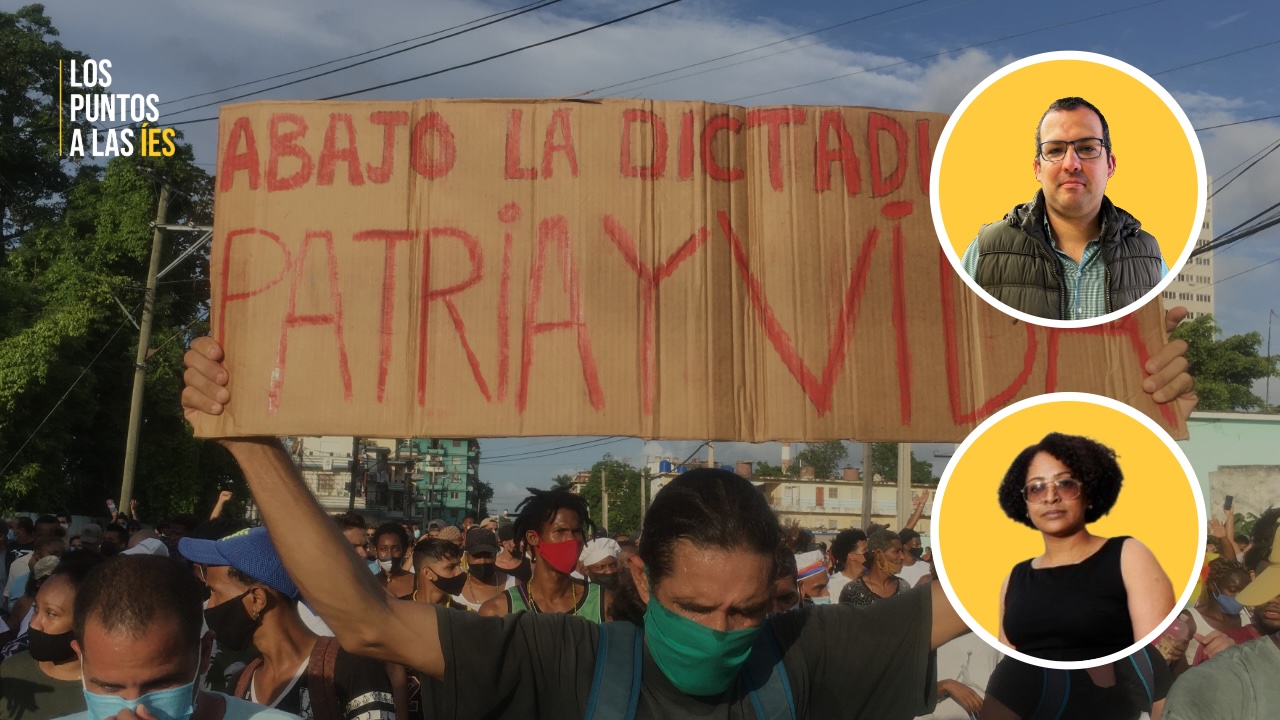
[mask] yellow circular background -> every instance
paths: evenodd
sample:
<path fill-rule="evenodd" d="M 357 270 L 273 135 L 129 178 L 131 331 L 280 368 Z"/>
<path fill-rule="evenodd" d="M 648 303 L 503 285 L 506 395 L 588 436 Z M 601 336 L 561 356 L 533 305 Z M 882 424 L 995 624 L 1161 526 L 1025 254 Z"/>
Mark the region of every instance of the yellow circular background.
<path fill-rule="evenodd" d="M 1079 401 L 1057 401 L 1026 408 L 1002 419 L 973 441 L 959 459 L 943 491 L 936 542 L 951 589 L 975 621 L 994 636 L 999 638 L 999 595 L 1002 584 L 1015 564 L 1044 553 L 1040 532 L 1007 518 L 999 506 L 996 492 L 1007 469 L 1019 452 L 1053 432 L 1087 436 L 1115 450 L 1124 478 L 1118 501 L 1110 513 L 1088 527 L 1092 534 L 1106 536 L 1130 535 L 1151 549 L 1172 582 L 1175 598 L 1180 598 L 1196 570 L 1196 559 L 1203 534 L 1198 522 L 1197 503 L 1189 480 L 1178 460 L 1161 438 L 1137 421 L 1112 408 Z"/>
<path fill-rule="evenodd" d="M 1002 219 L 1015 205 L 1029 201 L 1040 187 L 1034 175 L 1035 131 L 1045 109 L 1058 98 L 1080 96 L 1097 106 L 1107 119 L 1117 166 L 1105 193 L 1115 204 L 1134 215 L 1159 242 L 1166 264 L 1172 269 L 1187 245 L 1198 237 L 1199 229 L 1195 226 L 1198 198 L 1196 163 L 1191 144 L 1178 119 L 1161 98 L 1140 81 L 1119 70 L 1095 62 L 1062 59 L 1043 62 L 1015 70 L 991 84 L 963 110 L 944 149 L 940 165 L 938 199 L 948 241 L 960 258 L 982 225 Z"/>

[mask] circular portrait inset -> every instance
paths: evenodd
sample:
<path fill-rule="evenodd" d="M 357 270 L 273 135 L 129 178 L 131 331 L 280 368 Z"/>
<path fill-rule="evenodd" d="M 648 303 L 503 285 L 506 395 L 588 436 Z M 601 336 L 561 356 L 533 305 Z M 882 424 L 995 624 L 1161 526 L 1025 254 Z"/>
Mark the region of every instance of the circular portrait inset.
<path fill-rule="evenodd" d="M 1026 58 L 1000 69 L 972 90 L 948 121 L 935 152 L 931 176 L 931 207 L 935 228 L 952 265 L 968 285 L 996 307 L 1027 322 L 1056 327 L 1085 327 L 1113 320 L 1156 298 L 1187 262 L 1201 231 L 1206 203 L 1206 171 L 1199 142 L 1189 120 L 1168 92 L 1140 70 L 1107 56 L 1081 52 L 1053 52 Z"/>
<path fill-rule="evenodd" d="M 1056 393 L 1021 401 L 987 420 L 967 438 L 949 464 L 940 483 L 933 520 L 936 568 L 949 598 L 972 629 L 999 650 L 1027 663 L 1055 669 L 1079 669 L 1115 662 L 1152 643 L 1174 619 L 1191 594 L 1203 554 L 1203 509 L 1199 485 L 1184 454 L 1163 429 L 1133 408 L 1112 399 L 1080 393 Z"/>

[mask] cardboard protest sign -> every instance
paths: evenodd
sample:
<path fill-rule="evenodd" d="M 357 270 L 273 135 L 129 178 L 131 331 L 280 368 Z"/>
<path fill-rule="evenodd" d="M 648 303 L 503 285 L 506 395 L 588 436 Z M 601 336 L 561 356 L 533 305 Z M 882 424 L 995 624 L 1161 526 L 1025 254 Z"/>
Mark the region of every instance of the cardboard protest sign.
<path fill-rule="evenodd" d="M 947 118 L 937 114 L 836 107 L 745 108 L 694 102 L 611 101 L 422 101 L 410 102 L 271 102 L 226 106 L 221 110 L 212 273 L 213 336 L 226 347 L 234 400 L 222 418 L 201 420 L 202 436 L 261 434 L 428 436 L 628 435 L 651 438 L 959 441 L 982 419 L 1010 401 L 1055 389 L 1097 392 L 1134 404 L 1182 436 L 1177 418 L 1141 393 L 1141 363 L 1164 343 L 1162 313 L 1152 306 L 1117 324 L 1069 332 L 1026 326 L 988 308 L 955 277 L 935 238 L 927 203 L 931 152 Z"/>

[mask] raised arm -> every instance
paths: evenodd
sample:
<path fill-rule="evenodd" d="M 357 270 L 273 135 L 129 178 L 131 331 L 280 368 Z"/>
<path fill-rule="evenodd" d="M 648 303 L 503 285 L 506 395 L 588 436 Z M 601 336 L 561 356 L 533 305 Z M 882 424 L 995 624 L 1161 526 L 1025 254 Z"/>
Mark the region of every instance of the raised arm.
<path fill-rule="evenodd" d="M 1174 608 L 1176 601 L 1171 581 L 1149 549 L 1136 539 L 1127 539 L 1124 544 L 1121 557 L 1122 574 L 1128 598 L 1128 603 L 1135 640 L 1140 640 L 1157 628 Z"/>
<path fill-rule="evenodd" d="M 924 508 L 927 503 L 929 494 L 929 490 L 924 490 L 918 496 L 913 497 L 913 511 L 902 528 L 905 529 L 913 529 L 922 516 Z"/>
<path fill-rule="evenodd" d="M 232 499 L 233 495 L 231 491 L 224 490 L 219 493 L 218 498 L 212 511 L 209 519 L 212 520 L 220 517 L 226 503 Z"/>
<path fill-rule="evenodd" d="M 306 599 L 331 628 L 344 649 L 352 653 L 408 666 L 438 679 L 443 677 L 445 667 L 434 606 L 390 598 L 359 559 L 307 487 L 279 441 L 274 438 L 236 438 L 220 440 L 240 465 L 287 571 Z M 221 347 L 208 338 L 197 338 L 184 358 L 187 367 L 182 398 L 185 416 L 190 420 L 203 413 L 217 416 L 232 401 Z M 334 561 L 318 563 L 315 558 L 330 558 Z"/>
<path fill-rule="evenodd" d="M 931 649 L 936 649 L 947 642 L 970 631 L 946 597 L 942 583 L 932 583 L 930 587 L 931 599 Z"/>

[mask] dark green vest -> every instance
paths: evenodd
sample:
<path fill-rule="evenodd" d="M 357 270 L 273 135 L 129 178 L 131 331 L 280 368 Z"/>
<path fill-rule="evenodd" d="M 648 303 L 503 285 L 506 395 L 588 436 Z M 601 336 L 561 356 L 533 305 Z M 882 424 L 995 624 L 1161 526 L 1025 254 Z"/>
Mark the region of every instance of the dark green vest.
<path fill-rule="evenodd" d="M 1062 266 L 1045 232 L 1043 194 L 1038 192 L 1032 201 L 1014 208 L 1003 220 L 982 227 L 977 237 L 979 257 L 975 279 L 982 288 L 1003 303 L 1028 314 L 1050 319 L 1069 319 Z M 1104 197 L 1101 210 L 1103 220 L 1101 257 L 1106 273 L 1106 313 L 1135 302 L 1160 282 L 1164 265 L 1160 248 L 1154 237 L 1142 230 L 1139 221 Z"/>

